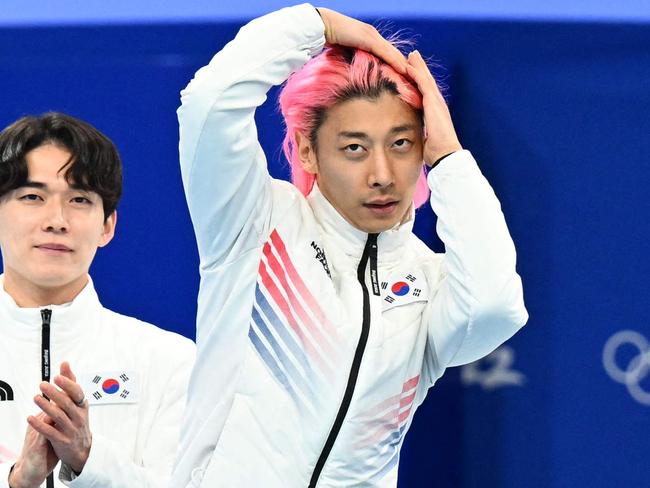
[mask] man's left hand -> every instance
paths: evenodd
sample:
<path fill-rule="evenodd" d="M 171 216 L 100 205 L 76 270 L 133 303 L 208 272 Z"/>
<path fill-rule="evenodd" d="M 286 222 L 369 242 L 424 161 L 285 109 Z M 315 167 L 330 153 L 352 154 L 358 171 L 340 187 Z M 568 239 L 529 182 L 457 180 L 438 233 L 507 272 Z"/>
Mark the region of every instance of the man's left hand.
<path fill-rule="evenodd" d="M 423 98 L 423 106 L 426 135 L 423 158 L 426 164 L 430 166 L 438 159 L 448 154 L 462 149 L 455 130 L 447 105 L 440 91 L 434 78 L 421 55 L 418 51 L 412 51 L 407 58 L 407 73 L 415 82 Z"/>
<path fill-rule="evenodd" d="M 60 371 L 60 375 L 54 378 L 55 386 L 46 382 L 41 383 L 40 388 L 42 392 L 49 400 L 42 396 L 35 397 L 34 401 L 53 422 L 53 426 L 34 416 L 28 418 L 29 424 L 37 431 L 49 440 L 57 456 L 77 473 L 81 472 L 88 458 L 92 442 L 92 434 L 89 427 L 88 410 L 88 403 L 84 397 L 84 393 L 70 367 L 69 363 L 63 361 Z"/>

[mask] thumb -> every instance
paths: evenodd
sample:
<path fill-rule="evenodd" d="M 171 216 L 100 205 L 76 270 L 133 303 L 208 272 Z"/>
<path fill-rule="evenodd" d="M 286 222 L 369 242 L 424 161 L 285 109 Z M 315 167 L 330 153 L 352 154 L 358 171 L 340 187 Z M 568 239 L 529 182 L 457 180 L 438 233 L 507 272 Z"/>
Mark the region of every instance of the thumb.
<path fill-rule="evenodd" d="M 65 361 L 61 363 L 60 370 L 60 374 L 74 382 L 76 382 L 76 377 L 72 371 L 69 362 Z"/>

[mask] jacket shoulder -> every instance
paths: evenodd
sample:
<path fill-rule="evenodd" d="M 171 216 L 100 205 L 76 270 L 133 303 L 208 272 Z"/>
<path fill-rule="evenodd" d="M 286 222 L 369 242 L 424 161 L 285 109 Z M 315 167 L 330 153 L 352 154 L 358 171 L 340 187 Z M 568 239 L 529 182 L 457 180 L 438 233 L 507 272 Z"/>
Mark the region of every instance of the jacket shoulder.
<path fill-rule="evenodd" d="M 408 241 L 407 248 L 408 249 L 407 254 L 409 260 L 416 260 L 423 267 L 439 267 L 444 258 L 444 253 L 436 253 L 416 235 L 412 233 Z"/>
<path fill-rule="evenodd" d="M 104 314 L 107 320 L 103 321 L 105 327 L 113 328 L 115 334 L 123 341 L 127 341 L 132 344 L 143 352 L 148 351 L 155 350 L 159 352 L 163 350 L 167 359 L 171 356 L 181 360 L 194 358 L 196 349 L 195 343 L 191 340 L 175 332 L 169 331 L 147 322 L 104 308 Z"/>

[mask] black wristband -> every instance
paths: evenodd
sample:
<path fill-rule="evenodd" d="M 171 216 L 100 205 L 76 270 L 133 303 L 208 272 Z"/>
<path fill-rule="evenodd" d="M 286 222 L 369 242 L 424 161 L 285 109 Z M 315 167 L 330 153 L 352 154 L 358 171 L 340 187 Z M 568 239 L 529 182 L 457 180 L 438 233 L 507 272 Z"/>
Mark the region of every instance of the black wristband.
<path fill-rule="evenodd" d="M 457 151 L 453 151 L 439 158 L 432 164 L 430 169 L 432 169 L 436 167 L 441 161 L 452 154 Z"/>

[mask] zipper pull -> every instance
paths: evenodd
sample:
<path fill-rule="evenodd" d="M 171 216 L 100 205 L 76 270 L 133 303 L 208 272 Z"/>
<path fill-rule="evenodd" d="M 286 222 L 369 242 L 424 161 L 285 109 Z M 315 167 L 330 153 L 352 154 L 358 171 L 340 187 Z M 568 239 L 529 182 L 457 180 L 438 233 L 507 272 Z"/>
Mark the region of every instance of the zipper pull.
<path fill-rule="evenodd" d="M 51 319 L 52 311 L 49 309 L 42 309 L 41 312 L 42 321 L 42 325 L 45 327 L 49 327 L 51 323 Z"/>
<path fill-rule="evenodd" d="M 373 292 L 373 295 L 380 296 L 380 290 L 378 272 L 377 268 L 378 252 L 378 247 L 377 242 L 378 234 L 369 234 L 368 240 L 370 244 L 370 251 L 369 255 L 370 267 L 370 274 Z"/>

